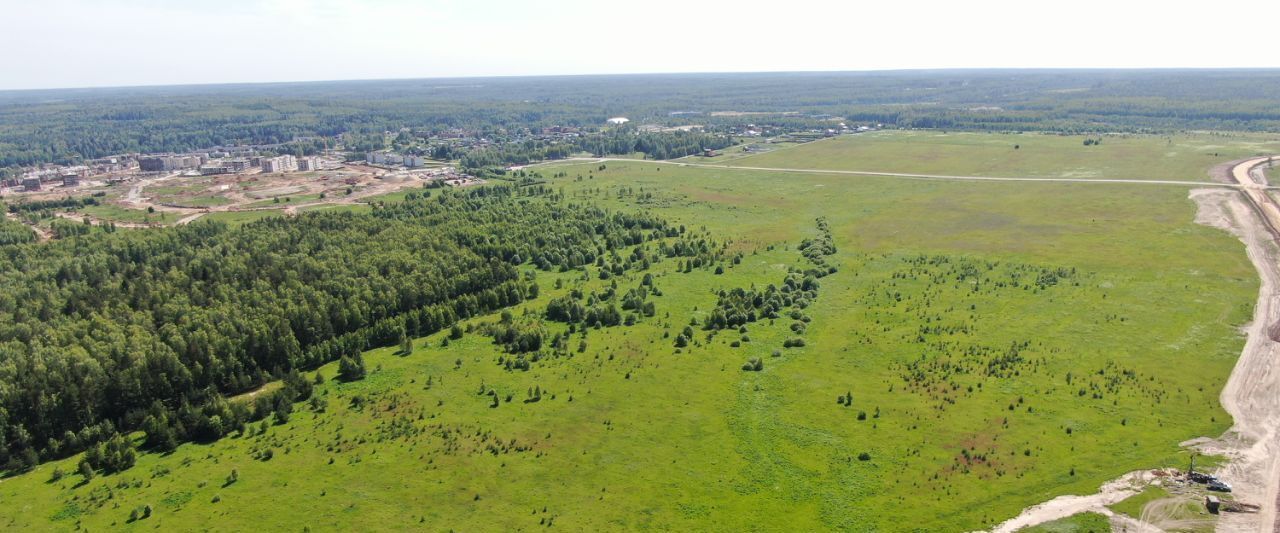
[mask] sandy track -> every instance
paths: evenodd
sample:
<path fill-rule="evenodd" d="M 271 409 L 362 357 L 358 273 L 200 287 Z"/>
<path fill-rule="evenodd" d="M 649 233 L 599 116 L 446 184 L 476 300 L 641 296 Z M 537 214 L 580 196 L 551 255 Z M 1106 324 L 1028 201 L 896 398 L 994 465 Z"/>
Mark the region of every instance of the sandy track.
<path fill-rule="evenodd" d="M 1110 516 L 1114 515 L 1106 506 L 1119 502 L 1140 492 L 1155 477 L 1148 471 L 1136 471 L 1104 484 L 1097 493 L 1090 495 L 1064 495 L 1026 509 L 1017 516 L 1000 524 L 993 529 L 993 533 L 1011 533 L 1020 529 L 1086 512 L 1095 512 Z"/>
<path fill-rule="evenodd" d="M 1146 504 L 1141 512 L 1141 519 L 1136 522 L 1156 531 L 1198 531 L 1214 525 L 1214 520 L 1210 518 L 1198 518 L 1190 519 L 1178 517 L 1185 506 L 1203 505 L 1198 498 L 1183 496 L 1176 496 L 1153 501 Z"/>
<path fill-rule="evenodd" d="M 1240 238 L 1261 279 L 1259 294 L 1252 321 L 1243 329 L 1247 336 L 1245 348 L 1221 396 L 1221 403 L 1234 419 L 1233 427 L 1220 438 L 1201 445 L 1203 451 L 1226 455 L 1230 460 L 1219 472 L 1220 477 L 1232 484 L 1237 499 L 1263 506 L 1258 514 L 1224 514 L 1218 525 L 1218 531 L 1275 531 L 1277 498 L 1280 494 L 1280 359 L 1280 344 L 1273 339 L 1272 330 L 1280 320 L 1280 253 L 1277 249 L 1275 228 L 1280 227 L 1280 209 L 1251 176 L 1251 169 L 1267 158 L 1259 158 L 1236 165 L 1231 176 L 1243 185 L 1245 196 L 1202 193 L 1200 197 L 1220 196 L 1215 201 L 1201 202 L 1203 216 L 1198 221 L 1223 228 Z"/>

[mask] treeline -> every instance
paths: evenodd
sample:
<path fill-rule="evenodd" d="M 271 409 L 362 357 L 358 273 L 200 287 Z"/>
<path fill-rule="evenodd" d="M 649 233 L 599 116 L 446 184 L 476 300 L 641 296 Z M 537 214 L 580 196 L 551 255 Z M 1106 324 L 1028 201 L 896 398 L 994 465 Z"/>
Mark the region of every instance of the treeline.
<path fill-rule="evenodd" d="M 62 199 L 44 200 L 26 200 L 15 203 L 7 204 L 6 208 L 9 213 L 21 214 L 33 212 L 48 211 L 59 209 L 77 209 L 82 207 L 99 205 L 98 195 L 93 196 L 77 197 L 72 197 L 68 196 Z"/>
<path fill-rule="evenodd" d="M 22 223 L 12 220 L 7 217 L 0 217 L 0 246 L 28 243 L 36 240 L 36 235 L 32 230 Z M 7 206 L 2 202 L 0 202 L 0 212 L 7 212 Z"/>
<path fill-rule="evenodd" d="M 795 335 L 804 335 L 811 318 L 803 312 L 817 299 L 820 286 L 819 279 L 839 270 L 826 260 L 836 252 L 828 222 L 825 217 L 818 217 L 815 222 L 820 235 L 815 238 L 807 238 L 800 243 L 799 250 L 811 267 L 802 269 L 791 266 L 780 287 L 770 283 L 764 290 L 736 288 L 719 291 L 716 305 L 704 323 L 704 329 L 714 331 L 737 328 L 741 333 L 746 333 L 745 325 L 764 319 L 779 319 L 785 314 L 793 320 L 790 329 Z M 691 327 L 687 329 L 675 339 L 676 348 L 686 346 L 693 338 Z M 804 338 L 798 336 L 787 339 L 782 345 L 787 348 L 805 346 Z M 757 359 L 748 362 L 743 368 L 750 371 L 760 371 L 763 367 L 763 362 Z"/>
<path fill-rule="evenodd" d="M 82 90 L 16 91 L 0 94 L 0 168 L 51 162 L 66 163 L 118 153 L 184 151 L 234 144 L 284 144 L 299 137 L 344 135 L 354 151 L 386 148 L 385 133 L 408 129 L 424 136 L 459 127 L 498 139 L 504 132 L 531 131 L 547 126 L 600 127 L 610 116 L 628 116 L 633 122 L 670 125 L 697 124 L 719 127 L 764 121 L 797 128 L 829 127 L 831 117 L 903 127 L 1086 132 L 1113 131 L 1162 131 L 1191 129 L 1274 130 L 1280 128 L 1279 70 L 962 70 L 899 72 L 595 76 L 490 79 L 413 80 Z M 319 145 L 306 141 L 284 150 L 314 150 Z M 660 159 L 678 155 L 636 150 Z M 767 119 L 737 112 L 771 113 Z M 606 148 L 595 153 L 623 153 Z"/>
<path fill-rule="evenodd" d="M 705 149 L 719 150 L 732 145 L 734 141 L 727 135 L 711 134 L 687 131 L 657 132 L 639 132 L 631 128 L 620 128 L 612 131 L 554 142 L 533 140 L 470 150 L 461 156 L 461 165 L 468 169 L 525 164 L 538 161 L 568 158 L 576 153 L 585 152 L 597 157 L 612 155 L 629 155 L 640 153 L 651 159 L 671 159 L 700 153 Z M 446 151 L 432 154 L 444 159 L 453 154 Z"/>
<path fill-rule="evenodd" d="M 203 411 L 224 395 L 248 391 L 274 378 L 396 342 L 405 336 L 432 333 L 462 319 L 505 307 L 537 295 L 537 285 L 515 267 L 531 261 L 540 268 L 573 268 L 627 244 L 670 235 L 671 227 L 652 215 L 611 213 L 589 206 L 560 203 L 546 188 L 485 187 L 374 207 L 372 214 L 313 213 L 293 218 L 272 218 L 234 228 L 213 221 L 142 232 L 112 232 L 82 225 L 84 233 L 37 246 L 0 247 L 0 465 L 11 472 L 29 468 L 36 460 L 73 454 L 123 431 L 142 427 L 146 418 L 181 421 L 184 408 Z M 217 412 L 223 425 L 246 419 Z M 186 422 L 175 435 L 190 437 L 192 428 Z"/>

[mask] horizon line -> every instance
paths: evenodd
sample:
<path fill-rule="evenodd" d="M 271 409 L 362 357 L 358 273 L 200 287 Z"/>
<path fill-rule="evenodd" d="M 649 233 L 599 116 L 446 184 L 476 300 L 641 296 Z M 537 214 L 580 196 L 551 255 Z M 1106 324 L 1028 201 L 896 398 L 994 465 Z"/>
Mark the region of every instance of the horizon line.
<path fill-rule="evenodd" d="M 618 72 L 555 74 L 505 74 L 405 77 L 380 77 L 333 79 L 275 80 L 211 82 L 76 86 L 0 89 L 0 94 L 13 93 L 31 93 L 49 91 L 85 91 L 123 89 L 146 89 L 216 87 L 266 85 L 275 85 L 444 80 L 463 80 L 614 77 L 738 75 L 882 74 L 992 72 L 1209 72 L 1280 71 L 1280 66 L 1264 67 L 944 67 L 850 70 L 845 69 L 829 70 L 800 70 L 647 72 Z"/>

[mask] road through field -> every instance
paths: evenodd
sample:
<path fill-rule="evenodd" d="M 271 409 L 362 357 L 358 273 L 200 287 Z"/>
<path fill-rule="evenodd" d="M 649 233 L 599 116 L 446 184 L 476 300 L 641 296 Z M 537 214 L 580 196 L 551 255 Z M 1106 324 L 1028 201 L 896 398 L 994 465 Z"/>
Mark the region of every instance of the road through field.
<path fill-rule="evenodd" d="M 663 164 L 681 167 L 715 169 L 817 174 L 825 174 L 904 178 L 909 179 L 961 181 L 1078 183 L 1098 183 L 1189 186 L 1202 187 L 1245 188 L 1242 184 L 1201 181 L 1177 180 L 1162 180 L 1046 177 L 1005 177 L 946 175 L 851 170 L 837 170 L 746 166 L 733 166 L 722 164 L 707 164 L 622 158 L 574 158 L 550 161 L 529 166 L 547 165 L 568 162 L 591 162 L 606 163 L 610 161 L 655 164 Z"/>
<path fill-rule="evenodd" d="M 735 166 L 613 158 L 584 158 L 578 160 L 603 163 L 613 161 L 674 165 L 684 167 L 798 173 L 896 177 L 910 179 L 1006 182 L 1116 183 L 1150 185 L 1191 186 L 1190 197 L 1199 205 L 1196 222 L 1224 229 L 1240 238 L 1262 281 L 1251 324 L 1242 329 L 1248 338 L 1220 398 L 1225 410 L 1233 416 L 1233 426 L 1218 439 L 1196 439 L 1198 450 L 1229 458 L 1218 474 L 1234 487 L 1236 500 L 1261 505 L 1260 513 L 1224 513 L 1218 524 L 1218 531 L 1261 532 L 1280 531 L 1277 508 L 1280 492 L 1280 341 L 1280 250 L 1280 208 L 1260 170 L 1270 157 L 1259 157 L 1236 163 L 1229 174 L 1230 182 L 1159 180 L 958 176 L 858 171 Z M 1085 512 L 1098 512 L 1112 517 L 1113 523 L 1129 530 L 1160 530 L 1155 526 L 1115 515 L 1107 507 L 1141 491 L 1154 477 L 1145 471 L 1135 471 L 1107 483 L 1091 496 L 1064 495 L 1025 509 L 1022 513 L 995 527 L 994 532 L 1009 532 Z"/>

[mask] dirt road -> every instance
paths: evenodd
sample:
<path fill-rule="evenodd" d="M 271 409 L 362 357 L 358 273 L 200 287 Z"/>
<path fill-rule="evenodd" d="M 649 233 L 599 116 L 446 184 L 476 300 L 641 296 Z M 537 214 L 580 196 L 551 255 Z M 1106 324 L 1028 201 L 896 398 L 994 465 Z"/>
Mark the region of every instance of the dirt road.
<path fill-rule="evenodd" d="M 1238 183 L 1227 183 L 1203 181 L 1121 179 L 1105 179 L 1046 177 L 1003 177 L 946 175 L 845 170 L 742 166 L 647 160 L 627 158 L 570 158 L 561 160 L 549 161 L 526 166 L 528 167 L 578 161 L 607 163 L 611 161 L 674 165 L 679 167 L 702 168 L 725 170 L 740 170 L 819 174 L 870 176 L 928 180 L 1004 182 L 1097 183 L 1124 184 L 1163 185 L 1233 188 L 1244 188 Z"/>
<path fill-rule="evenodd" d="M 1150 483 L 1153 476 L 1148 471 L 1139 471 L 1130 473 L 1103 485 L 1097 493 L 1085 496 L 1073 495 L 1065 495 L 1025 509 L 1018 516 L 1004 522 L 993 529 L 993 533 L 1011 533 L 1020 529 L 1086 512 L 1096 512 L 1109 516 L 1113 514 L 1106 506 L 1119 502 L 1141 491 L 1143 487 Z"/>
<path fill-rule="evenodd" d="M 1253 171 L 1268 158 L 1256 158 L 1237 165 L 1230 176 L 1242 186 L 1243 195 L 1229 195 L 1210 202 L 1210 210 L 1202 210 L 1206 223 L 1228 230 L 1245 242 L 1247 252 L 1262 280 L 1252 322 L 1244 328 L 1247 338 L 1244 350 L 1221 396 L 1221 403 L 1234 419 L 1233 427 L 1220 438 L 1201 445 L 1202 450 L 1227 456 L 1230 460 L 1219 472 L 1220 477 L 1232 484 L 1236 499 L 1263 506 L 1258 514 L 1225 514 L 1218 525 L 1218 531 L 1275 531 L 1277 526 L 1277 498 L 1280 494 L 1280 359 L 1280 344 L 1276 341 L 1280 319 L 1280 252 L 1277 248 L 1277 240 L 1280 236 L 1280 208 Z M 1215 202 L 1218 206 L 1216 214 L 1211 207 Z"/>

